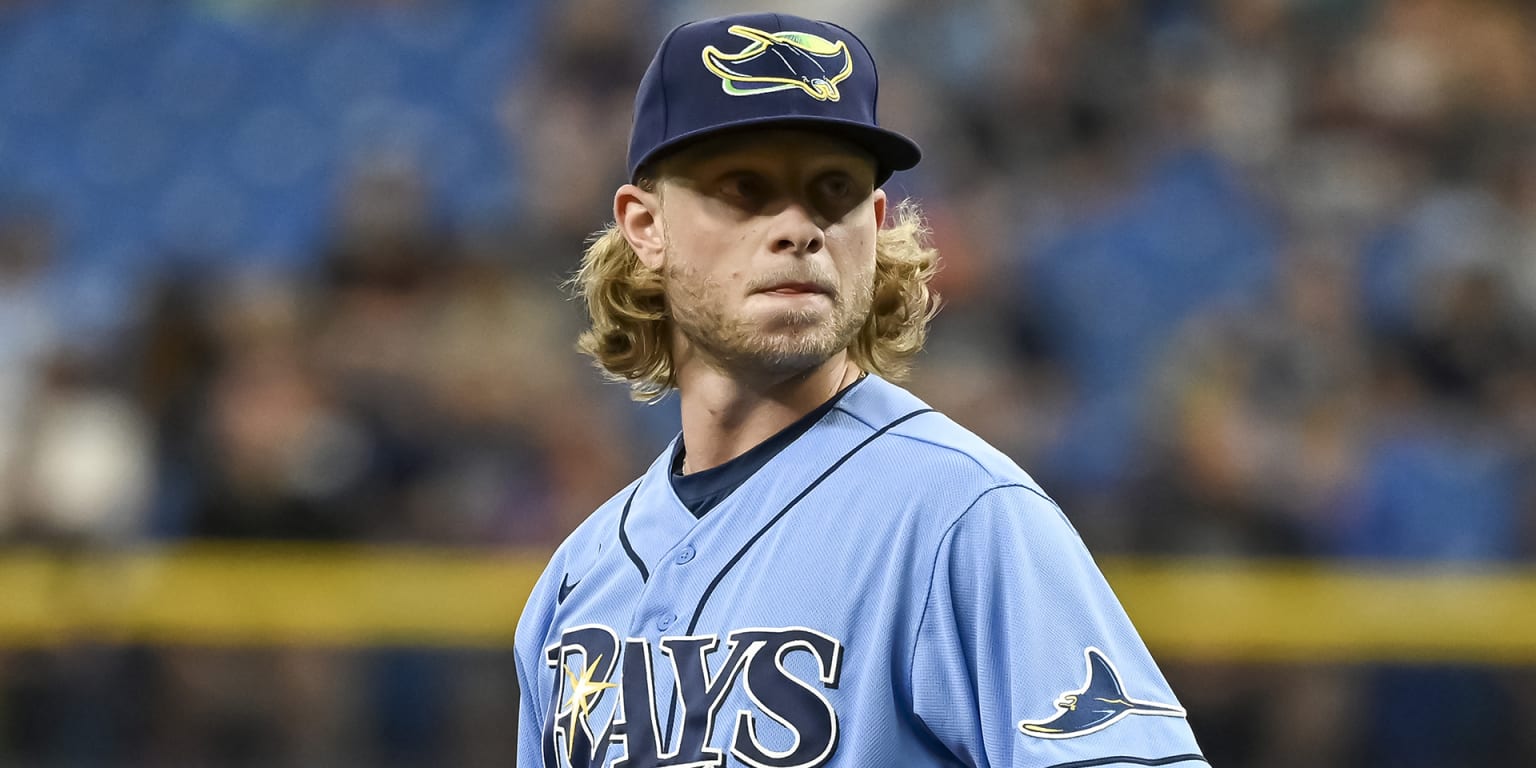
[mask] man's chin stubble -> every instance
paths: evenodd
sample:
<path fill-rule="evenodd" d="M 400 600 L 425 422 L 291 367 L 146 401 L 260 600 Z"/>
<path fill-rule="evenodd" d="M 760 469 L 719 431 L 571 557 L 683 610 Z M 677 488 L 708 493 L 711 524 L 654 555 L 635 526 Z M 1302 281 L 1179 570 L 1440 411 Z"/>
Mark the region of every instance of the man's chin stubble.
<path fill-rule="evenodd" d="M 837 330 L 823 325 L 805 327 L 790 327 L 772 331 L 750 330 L 739 328 L 729 333 L 710 334 L 713 338 L 701 339 L 699 334 L 690 334 L 692 343 L 719 367 L 729 372 L 749 373 L 753 375 L 778 377 L 805 372 L 818 366 L 847 347 L 852 340 L 851 334 L 839 334 Z"/>

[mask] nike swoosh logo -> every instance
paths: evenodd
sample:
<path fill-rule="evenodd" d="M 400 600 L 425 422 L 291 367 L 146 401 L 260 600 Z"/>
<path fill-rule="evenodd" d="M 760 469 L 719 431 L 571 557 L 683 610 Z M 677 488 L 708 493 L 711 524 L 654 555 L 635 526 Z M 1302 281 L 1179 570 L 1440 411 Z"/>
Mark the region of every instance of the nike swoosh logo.
<path fill-rule="evenodd" d="M 580 579 L 573 583 L 568 583 L 569 574 L 565 573 L 562 578 L 557 597 L 557 605 L 562 604 L 581 581 Z"/>

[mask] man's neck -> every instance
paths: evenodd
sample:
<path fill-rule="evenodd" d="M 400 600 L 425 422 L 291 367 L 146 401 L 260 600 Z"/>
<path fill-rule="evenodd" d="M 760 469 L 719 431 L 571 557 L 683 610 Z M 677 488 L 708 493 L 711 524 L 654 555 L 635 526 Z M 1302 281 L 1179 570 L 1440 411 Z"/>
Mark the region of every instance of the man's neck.
<path fill-rule="evenodd" d="M 810 370 L 775 378 L 746 378 L 703 365 L 688 366 L 678 373 L 683 434 L 686 449 L 685 474 L 716 467 L 739 456 L 817 408 L 856 379 L 861 372 L 844 351 Z"/>

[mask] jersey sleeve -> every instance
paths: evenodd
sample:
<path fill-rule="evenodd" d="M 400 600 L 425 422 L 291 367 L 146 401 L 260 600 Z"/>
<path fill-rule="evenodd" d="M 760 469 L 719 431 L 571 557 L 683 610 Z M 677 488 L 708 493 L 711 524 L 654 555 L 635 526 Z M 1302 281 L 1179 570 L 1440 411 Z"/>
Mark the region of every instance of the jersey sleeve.
<path fill-rule="evenodd" d="M 542 764 L 541 741 L 541 732 L 543 717 L 536 701 L 538 697 L 532 694 L 534 690 L 533 670 L 528 669 L 527 662 L 520 652 L 516 659 L 518 683 L 520 688 L 517 739 L 517 765 L 536 766 Z"/>
<path fill-rule="evenodd" d="M 1051 500 L 1025 485 L 1005 485 L 985 491 L 951 526 L 940 542 L 911 660 L 910 679 L 914 710 L 930 731 L 965 765 L 1041 768 L 1080 766 L 1206 765 L 1177 700 L 1074 529 Z"/>
<path fill-rule="evenodd" d="M 542 732 L 546 692 L 541 691 L 539 679 L 544 666 L 544 639 L 550 623 L 551 597 L 548 593 L 548 572 L 546 571 L 530 595 L 517 626 L 514 647 L 519 697 L 517 741 L 517 766 L 539 766 L 543 765 Z"/>

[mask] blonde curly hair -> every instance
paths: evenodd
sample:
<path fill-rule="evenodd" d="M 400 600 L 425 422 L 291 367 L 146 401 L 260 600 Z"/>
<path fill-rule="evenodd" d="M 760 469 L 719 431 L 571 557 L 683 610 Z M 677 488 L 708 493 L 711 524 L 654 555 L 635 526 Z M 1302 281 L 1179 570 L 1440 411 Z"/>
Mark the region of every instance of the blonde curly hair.
<path fill-rule="evenodd" d="M 633 400 L 655 403 L 677 385 L 670 352 L 670 327 L 662 274 L 645 266 L 615 223 L 594 234 L 577 271 L 566 286 L 586 304 L 592 325 L 578 337 L 577 349 L 591 357 L 607 379 L 629 383 Z M 929 285 L 938 269 L 938 251 L 928 243 L 929 231 L 915 202 L 905 199 L 892 212 L 890 225 L 878 230 L 871 311 L 848 350 L 857 366 L 891 380 L 903 380 L 910 370 L 911 360 L 924 346 L 929 322 L 939 310 L 939 298 Z"/>

